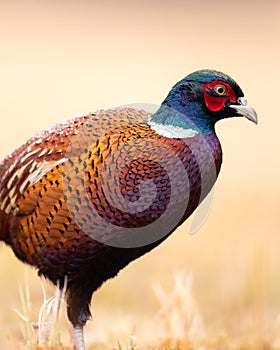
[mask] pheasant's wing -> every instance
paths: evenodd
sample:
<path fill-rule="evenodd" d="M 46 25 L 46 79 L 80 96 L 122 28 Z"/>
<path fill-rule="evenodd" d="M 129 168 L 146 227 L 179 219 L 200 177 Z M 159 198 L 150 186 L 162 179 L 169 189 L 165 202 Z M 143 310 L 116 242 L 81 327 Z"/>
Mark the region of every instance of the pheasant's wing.
<path fill-rule="evenodd" d="M 1 164 L 0 175 L 1 180 L 0 185 L 0 210 L 8 214 L 22 214 L 26 215 L 32 211 L 34 206 L 33 200 L 28 194 L 25 197 L 24 193 L 30 191 L 34 185 L 42 179 L 46 173 L 56 168 L 65 160 L 64 155 L 70 138 L 64 137 L 75 130 L 71 129 L 71 125 L 64 123 L 60 123 L 38 134 L 30 139 L 22 146 L 9 155 Z M 20 198 L 23 200 L 20 210 L 17 203 Z"/>
<path fill-rule="evenodd" d="M 44 186 L 56 189 L 58 184 L 54 182 L 62 178 L 62 164 L 70 154 L 75 156 L 89 151 L 86 147 L 86 142 L 95 142 L 107 132 L 112 130 L 117 127 L 122 129 L 121 124 L 125 118 L 128 121 L 142 119 L 148 114 L 143 111 L 135 110 L 131 108 L 122 108 L 118 109 L 104 111 L 102 110 L 80 117 L 56 124 L 32 137 L 22 146 L 9 155 L 1 164 L 0 171 L 0 210 L 6 214 L 26 215 L 34 209 L 34 202 L 35 198 L 31 194 L 37 191 L 37 195 L 44 194 Z M 73 148 L 75 150 L 68 150 L 74 136 L 76 136 Z M 35 184 L 41 183 L 40 185 L 34 188 Z M 18 205 L 19 198 L 21 198 L 20 205 Z M 28 192 L 25 197 L 24 192 Z"/>

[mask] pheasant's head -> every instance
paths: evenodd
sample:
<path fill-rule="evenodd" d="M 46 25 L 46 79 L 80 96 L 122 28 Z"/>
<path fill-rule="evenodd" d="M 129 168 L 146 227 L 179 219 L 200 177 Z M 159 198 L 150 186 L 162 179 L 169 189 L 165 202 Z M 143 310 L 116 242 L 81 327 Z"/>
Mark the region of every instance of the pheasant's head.
<path fill-rule="evenodd" d="M 205 133 L 213 132 L 215 123 L 219 120 L 225 118 L 239 116 L 243 116 L 257 124 L 257 115 L 246 99 L 239 85 L 229 76 L 221 72 L 213 70 L 200 70 L 190 74 L 175 85 L 171 90 L 159 110 L 150 118 L 151 122 L 167 126 L 171 126 L 186 129 L 193 129 Z"/>

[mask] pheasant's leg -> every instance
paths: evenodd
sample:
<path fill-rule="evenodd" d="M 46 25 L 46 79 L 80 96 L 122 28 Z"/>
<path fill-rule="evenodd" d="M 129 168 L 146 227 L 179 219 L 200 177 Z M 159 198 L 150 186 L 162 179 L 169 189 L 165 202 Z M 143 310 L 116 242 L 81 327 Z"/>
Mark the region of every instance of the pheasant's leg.
<path fill-rule="evenodd" d="M 85 350 L 85 346 L 84 339 L 83 330 L 84 326 L 82 325 L 78 325 L 74 327 L 73 326 L 74 332 L 74 336 L 75 340 L 76 350 Z"/>
<path fill-rule="evenodd" d="M 87 321 L 91 316 L 89 308 L 89 304 L 91 297 L 92 291 L 89 292 L 88 288 L 84 288 L 81 284 L 80 286 L 75 286 L 75 288 L 69 288 L 67 295 L 67 305 L 68 303 L 67 311 L 68 317 L 73 326 L 75 342 L 76 346 L 76 350 L 85 350 L 85 347 L 83 333 L 83 328 Z"/>

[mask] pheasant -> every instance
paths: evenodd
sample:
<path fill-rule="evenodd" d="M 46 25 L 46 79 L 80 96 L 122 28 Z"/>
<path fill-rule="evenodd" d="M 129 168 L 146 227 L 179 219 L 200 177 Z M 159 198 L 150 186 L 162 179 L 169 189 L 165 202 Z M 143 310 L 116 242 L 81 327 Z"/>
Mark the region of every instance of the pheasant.
<path fill-rule="evenodd" d="M 98 111 L 57 124 L 37 134 L 5 158 L 0 166 L 0 239 L 10 246 L 20 260 L 36 267 L 39 275 L 44 276 L 62 289 L 67 276 L 67 315 L 73 327 L 77 350 L 84 350 L 83 328 L 90 315 L 89 306 L 93 292 L 106 280 L 113 277 L 131 261 L 150 251 L 164 240 L 188 218 L 210 191 L 218 176 L 222 161 L 222 151 L 215 129 L 215 123 L 222 118 L 243 116 L 257 124 L 257 115 L 245 98 L 241 89 L 233 79 L 224 73 L 213 70 L 200 70 L 190 74 L 177 83 L 170 91 L 156 112 L 151 114 L 140 109 L 124 107 Z"/>

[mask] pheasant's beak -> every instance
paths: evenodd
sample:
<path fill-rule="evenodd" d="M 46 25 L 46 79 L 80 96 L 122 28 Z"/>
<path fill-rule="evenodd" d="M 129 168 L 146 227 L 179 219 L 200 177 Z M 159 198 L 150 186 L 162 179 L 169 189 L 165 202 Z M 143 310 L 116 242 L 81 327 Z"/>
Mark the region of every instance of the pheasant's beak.
<path fill-rule="evenodd" d="M 248 119 L 256 124 L 257 124 L 258 121 L 256 112 L 249 103 L 244 97 L 242 97 L 238 98 L 238 104 L 234 105 L 230 105 L 229 107 L 236 110 L 238 114 L 238 115 L 246 117 Z"/>

